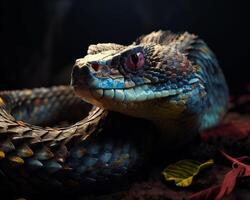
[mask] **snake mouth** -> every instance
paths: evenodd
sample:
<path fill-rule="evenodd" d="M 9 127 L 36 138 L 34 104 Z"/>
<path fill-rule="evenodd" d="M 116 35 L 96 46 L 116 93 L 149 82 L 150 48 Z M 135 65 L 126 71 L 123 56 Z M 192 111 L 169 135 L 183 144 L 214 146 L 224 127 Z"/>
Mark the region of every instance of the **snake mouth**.
<path fill-rule="evenodd" d="M 138 87 L 127 89 L 87 89 L 83 89 L 79 87 L 75 87 L 75 91 L 77 95 L 85 101 L 89 103 L 102 108 L 120 113 L 138 118 L 142 118 L 150 120 L 155 119 L 163 119 L 167 116 L 171 118 L 171 117 L 175 117 L 184 110 L 185 101 L 178 101 L 179 95 L 178 90 L 167 91 L 163 92 L 148 92 L 142 88 L 147 87 L 147 84 L 142 87 L 138 86 Z"/>
<path fill-rule="evenodd" d="M 96 72 L 91 65 L 87 64 L 81 67 L 75 65 L 72 72 L 72 79 L 71 83 L 74 89 L 76 94 L 85 101 L 96 106 L 105 108 L 111 110 L 123 112 L 127 112 L 133 110 L 133 112 L 136 110 L 148 110 L 148 107 L 152 107 L 153 104 L 163 98 L 170 98 L 181 93 L 183 90 L 178 88 L 162 87 L 168 83 L 163 82 L 151 83 L 136 83 L 131 80 L 129 80 L 122 76 L 117 76 L 112 78 L 108 76 L 98 77 Z"/>
<path fill-rule="evenodd" d="M 156 86 L 150 85 L 145 84 L 130 88 L 120 89 L 114 88 L 116 89 L 111 89 L 89 88 L 83 85 L 75 85 L 74 87 L 75 93 L 79 96 L 84 100 L 94 105 L 111 109 L 116 106 L 120 106 L 128 108 L 133 107 L 139 107 L 143 108 L 143 105 L 147 106 L 147 103 L 151 104 L 155 101 L 157 101 L 164 98 L 165 100 L 170 99 L 180 94 L 182 91 L 181 89 L 169 90 L 158 91 L 154 91 Z"/>
<path fill-rule="evenodd" d="M 167 97 L 174 96 L 180 93 L 182 91 L 180 90 L 170 90 L 154 91 L 154 86 L 149 85 L 147 84 L 143 84 L 145 85 L 140 85 L 135 87 L 122 89 L 91 89 L 90 92 L 93 96 L 95 98 L 100 100 L 104 98 L 105 99 L 114 100 L 120 102 L 140 102 L 162 98 Z"/>

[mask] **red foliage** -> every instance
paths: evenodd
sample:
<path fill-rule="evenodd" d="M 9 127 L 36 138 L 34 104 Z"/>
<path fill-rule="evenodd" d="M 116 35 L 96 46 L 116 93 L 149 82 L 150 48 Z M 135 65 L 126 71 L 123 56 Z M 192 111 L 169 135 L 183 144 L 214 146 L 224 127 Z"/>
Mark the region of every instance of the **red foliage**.
<path fill-rule="evenodd" d="M 250 159 L 250 157 L 245 156 L 240 158 L 234 158 L 221 151 L 222 155 L 227 159 L 233 163 L 232 165 L 232 169 L 225 175 L 221 185 L 219 185 L 213 186 L 209 188 L 199 192 L 192 195 L 187 199 L 192 200 L 201 200 L 199 199 L 207 200 L 212 198 L 212 196 L 216 195 L 215 200 L 220 200 L 224 197 L 230 194 L 233 190 L 236 184 L 237 178 L 239 177 L 243 177 L 250 176 L 250 165 L 245 164 L 240 161 L 242 161 L 248 159 Z"/>
<path fill-rule="evenodd" d="M 226 138 L 230 138 L 238 140 L 246 137 L 250 135 L 250 121 L 232 121 L 225 124 L 223 124 L 215 128 L 208 130 L 201 134 L 201 137 L 204 142 L 207 142 L 209 139 L 214 138 L 222 137 Z"/>

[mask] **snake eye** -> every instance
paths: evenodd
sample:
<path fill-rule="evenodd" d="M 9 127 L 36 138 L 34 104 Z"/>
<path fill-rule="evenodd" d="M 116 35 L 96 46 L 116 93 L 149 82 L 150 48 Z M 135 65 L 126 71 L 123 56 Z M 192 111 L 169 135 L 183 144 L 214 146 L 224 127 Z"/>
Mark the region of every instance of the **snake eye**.
<path fill-rule="evenodd" d="M 130 69 L 134 70 L 142 68 L 144 66 L 145 60 L 143 53 L 139 52 L 138 53 L 130 55 L 127 60 L 126 62 L 126 66 Z"/>

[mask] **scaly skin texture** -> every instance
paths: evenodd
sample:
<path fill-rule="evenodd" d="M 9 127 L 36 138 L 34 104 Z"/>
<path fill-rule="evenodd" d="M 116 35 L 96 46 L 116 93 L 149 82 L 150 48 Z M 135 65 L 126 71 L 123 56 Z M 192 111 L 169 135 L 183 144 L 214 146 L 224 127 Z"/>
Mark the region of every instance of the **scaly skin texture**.
<path fill-rule="evenodd" d="M 84 102 L 75 95 L 71 87 L 67 86 L 56 86 L 56 87 L 27 90 L 0 92 L 0 191 L 6 191 L 30 194 L 45 191 L 54 191 L 55 188 L 62 189 L 66 191 L 74 191 L 73 189 L 81 189 L 84 193 L 90 191 L 88 190 L 100 183 L 107 183 L 115 179 L 123 177 L 130 171 L 138 167 L 142 162 L 142 153 L 146 150 L 141 149 L 144 142 L 140 138 L 140 144 L 136 143 L 136 137 L 132 135 L 120 136 L 117 134 L 118 128 L 112 125 L 113 136 L 109 129 L 110 119 L 114 118 L 107 111 Z M 80 118 L 83 120 L 73 123 Z M 130 134 L 135 134 L 132 130 Z"/>
<path fill-rule="evenodd" d="M 89 104 L 80 101 L 74 94 L 71 87 L 62 86 L 0 93 L 0 175 L 12 185 L 13 181 L 18 185 L 22 185 L 19 190 L 30 188 L 42 191 L 41 184 L 46 185 L 48 189 L 52 186 L 61 186 L 74 188 L 92 183 L 110 181 L 115 177 L 121 177 L 144 162 L 140 159 L 145 157 L 145 148 L 150 149 L 146 144 L 145 137 L 150 130 L 146 128 L 145 120 L 141 123 L 137 118 L 142 118 L 153 122 L 165 140 L 161 144 L 168 145 L 182 143 L 199 131 L 217 124 L 225 112 L 228 99 L 228 91 L 225 80 L 214 55 L 204 42 L 196 36 L 187 33 L 181 34 L 174 34 L 169 32 L 157 31 L 139 38 L 132 45 L 126 46 L 111 43 L 90 45 L 87 56 L 77 60 L 72 72 L 72 84 L 77 94 Z M 107 110 L 115 111 L 133 117 L 134 124 L 126 123 L 129 117 L 119 118 L 119 115 L 112 118 Z M 82 113 L 77 113 L 84 119 L 76 123 L 72 123 L 77 119 L 73 114 L 84 109 Z M 110 124 L 112 128 L 105 132 L 105 124 Z M 67 126 L 62 122 L 66 119 L 71 123 Z M 46 127 L 56 125 L 57 127 L 52 128 Z M 90 104 L 97 106 L 92 108 Z"/>

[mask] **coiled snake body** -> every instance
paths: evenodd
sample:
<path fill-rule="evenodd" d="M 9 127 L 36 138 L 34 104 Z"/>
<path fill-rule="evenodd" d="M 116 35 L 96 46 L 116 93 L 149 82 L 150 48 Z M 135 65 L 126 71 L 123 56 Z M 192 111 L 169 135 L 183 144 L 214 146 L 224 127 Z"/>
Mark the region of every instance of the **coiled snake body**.
<path fill-rule="evenodd" d="M 225 112 L 228 98 L 228 91 L 225 80 L 214 55 L 204 42 L 196 36 L 187 33 L 181 34 L 174 34 L 170 32 L 158 31 L 138 38 L 132 45 L 126 46 L 111 43 L 90 45 L 87 56 L 77 60 L 72 72 L 72 85 L 77 95 L 86 101 L 82 101 L 76 96 L 71 86 L 59 86 L 27 90 L 0 92 L 0 168 L 2 180 L 7 180 L 10 184 L 14 182 L 23 190 L 22 185 L 33 187 L 38 190 L 41 183 L 45 183 L 48 187 L 58 185 L 73 187 L 89 183 L 104 182 L 125 175 L 137 166 L 142 164 L 145 157 L 146 135 L 145 124 L 136 118 L 142 118 L 153 123 L 156 128 L 154 132 L 159 132 L 163 144 L 167 146 L 178 146 L 201 130 L 216 125 L 220 120 Z M 125 117 L 118 120 L 119 114 L 112 118 L 107 110 L 113 111 L 134 117 Z M 105 133 L 104 128 L 109 125 L 109 133 Z M 131 125 L 127 122 L 128 118 L 134 119 Z M 78 120 L 80 115 L 84 120 L 74 123 Z"/>

